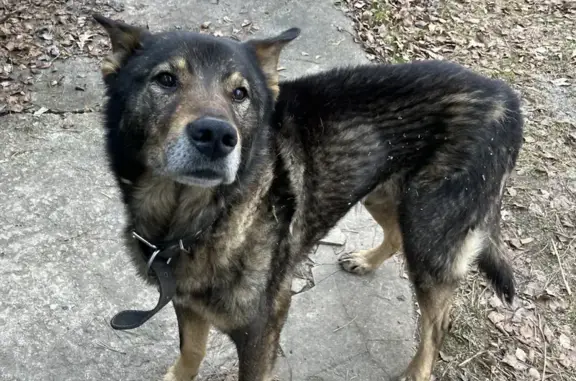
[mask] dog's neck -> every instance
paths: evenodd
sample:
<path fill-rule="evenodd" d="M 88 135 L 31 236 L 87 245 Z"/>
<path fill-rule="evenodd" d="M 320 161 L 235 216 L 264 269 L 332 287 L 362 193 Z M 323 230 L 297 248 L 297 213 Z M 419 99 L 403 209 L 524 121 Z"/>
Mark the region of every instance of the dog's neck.
<path fill-rule="evenodd" d="M 180 184 L 171 179 L 148 172 L 139 177 L 131 186 L 132 197 L 128 206 L 129 228 L 152 242 L 179 239 L 213 228 L 220 218 L 231 216 L 229 210 L 233 207 L 237 208 L 241 205 L 248 205 L 263 197 L 268 191 L 272 182 L 273 172 L 273 162 L 262 161 L 251 173 L 250 178 L 239 179 L 232 185 L 213 188 L 204 188 Z"/>

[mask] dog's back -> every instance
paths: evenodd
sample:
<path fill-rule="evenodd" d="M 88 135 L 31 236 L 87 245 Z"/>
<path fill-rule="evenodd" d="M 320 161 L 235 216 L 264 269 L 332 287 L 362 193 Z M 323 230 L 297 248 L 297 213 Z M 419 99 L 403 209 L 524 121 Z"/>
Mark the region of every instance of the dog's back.
<path fill-rule="evenodd" d="M 346 270 L 361 274 L 374 269 L 402 247 L 423 314 L 423 338 L 421 346 L 406 375 L 418 380 L 427 379 L 434 359 L 449 321 L 448 313 L 451 295 L 472 264 L 477 263 L 494 285 L 499 295 L 511 303 L 514 295 L 514 284 L 512 270 L 501 253 L 499 225 L 501 199 L 505 183 L 516 162 L 522 139 L 522 118 L 517 97 L 507 85 L 475 74 L 457 65 L 444 62 L 418 62 L 413 64 L 361 67 L 335 70 L 282 84 L 277 109 L 276 125 L 282 160 L 290 168 L 291 182 L 298 199 L 298 207 L 293 224 L 294 234 L 300 234 L 305 251 L 362 198 L 367 209 L 384 230 L 385 240 L 379 247 L 363 252 L 344 255 L 340 260 Z"/>

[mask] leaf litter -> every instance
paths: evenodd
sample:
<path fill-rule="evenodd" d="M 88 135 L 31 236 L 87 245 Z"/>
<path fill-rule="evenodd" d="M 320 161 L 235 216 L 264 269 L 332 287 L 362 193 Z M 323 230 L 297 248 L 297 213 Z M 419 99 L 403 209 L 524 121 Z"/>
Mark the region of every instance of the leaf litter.
<path fill-rule="evenodd" d="M 492 291 L 481 275 L 474 271 L 462 285 L 454 307 L 454 326 L 444 345 L 435 374 L 438 380 L 576 380 L 576 301 L 572 290 L 576 289 L 576 37 L 576 0 L 343 0 L 334 2 L 355 22 L 355 38 L 364 48 L 368 59 L 374 62 L 399 63 L 425 59 L 451 60 L 489 76 L 507 81 L 522 96 L 525 119 L 525 139 L 516 170 L 509 181 L 502 208 L 503 232 L 507 253 L 516 271 L 518 298 L 513 306 L 504 305 Z"/>
<path fill-rule="evenodd" d="M 90 20 L 92 13 L 97 12 L 108 16 L 123 10 L 123 4 L 113 0 L 95 0 L 78 2 L 62 0 L 0 0 L 0 115 L 27 111 L 31 106 L 31 86 L 43 70 L 50 70 L 55 60 L 64 60 L 73 56 L 101 57 L 110 47 L 104 32 Z"/>

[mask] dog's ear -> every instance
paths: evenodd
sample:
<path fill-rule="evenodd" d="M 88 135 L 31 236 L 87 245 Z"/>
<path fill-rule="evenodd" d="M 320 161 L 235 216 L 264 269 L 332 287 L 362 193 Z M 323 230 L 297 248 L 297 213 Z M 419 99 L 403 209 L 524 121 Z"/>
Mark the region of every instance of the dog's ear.
<path fill-rule="evenodd" d="M 291 28 L 274 37 L 266 39 L 261 39 L 249 40 L 246 43 L 255 53 L 261 67 L 266 77 L 268 86 L 271 90 L 275 97 L 277 97 L 279 93 L 279 82 L 278 67 L 279 57 L 282 50 L 287 44 L 298 37 L 301 31 L 299 28 Z"/>
<path fill-rule="evenodd" d="M 138 27 L 129 25 L 119 21 L 115 21 L 98 14 L 94 14 L 93 17 L 106 31 L 109 35 L 112 46 L 112 53 L 103 60 L 102 67 L 102 72 L 104 77 L 117 72 L 122 66 L 128 57 L 134 53 L 134 51 L 141 47 L 143 36 L 149 34 L 148 30 Z"/>

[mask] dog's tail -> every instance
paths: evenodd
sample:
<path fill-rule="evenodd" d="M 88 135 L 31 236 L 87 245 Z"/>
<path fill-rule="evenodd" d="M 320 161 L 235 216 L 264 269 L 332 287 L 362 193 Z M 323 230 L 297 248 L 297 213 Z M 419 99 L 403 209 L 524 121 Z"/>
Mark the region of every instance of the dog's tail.
<path fill-rule="evenodd" d="M 500 299 L 512 305 L 516 293 L 513 269 L 506 259 L 501 247 L 502 247 L 500 239 L 491 239 L 489 245 L 486 249 L 480 256 L 478 264 L 479 269 L 483 272 L 490 281 Z"/>

